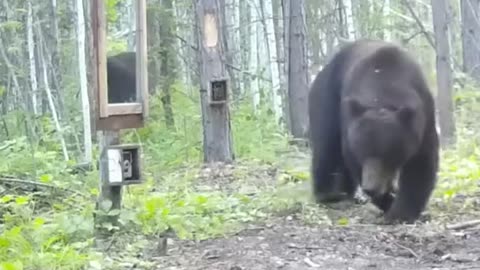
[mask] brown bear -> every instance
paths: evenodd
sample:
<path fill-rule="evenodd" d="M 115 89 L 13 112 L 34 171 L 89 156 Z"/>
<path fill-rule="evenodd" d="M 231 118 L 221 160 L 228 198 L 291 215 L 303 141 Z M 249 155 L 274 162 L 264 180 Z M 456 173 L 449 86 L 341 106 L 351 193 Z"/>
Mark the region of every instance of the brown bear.
<path fill-rule="evenodd" d="M 320 71 L 312 84 L 309 96 L 309 106 L 310 143 L 312 150 L 312 173 L 314 194 L 318 202 L 329 202 L 353 197 L 359 185 L 377 207 L 384 211 L 386 220 L 391 222 L 397 221 L 410 223 L 418 219 L 424 209 L 435 186 L 439 160 L 439 142 L 436 126 L 434 101 L 419 64 L 401 47 L 384 41 L 360 40 L 347 45 L 337 53 L 327 65 Z M 394 193 L 393 185 L 398 183 L 398 189 Z"/>

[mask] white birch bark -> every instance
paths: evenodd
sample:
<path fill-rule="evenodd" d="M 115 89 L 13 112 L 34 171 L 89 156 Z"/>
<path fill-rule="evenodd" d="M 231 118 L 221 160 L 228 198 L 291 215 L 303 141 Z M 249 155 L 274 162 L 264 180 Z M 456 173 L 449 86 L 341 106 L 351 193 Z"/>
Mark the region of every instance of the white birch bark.
<path fill-rule="evenodd" d="M 40 49 L 40 56 L 42 64 L 43 74 L 43 79 L 45 90 L 47 94 L 47 97 L 50 109 L 55 126 L 60 140 L 65 161 L 68 161 L 69 159 L 66 143 L 62 133 L 62 131 L 58 117 L 56 108 L 54 102 L 53 97 L 49 83 L 48 76 L 48 71 L 45 57 L 44 56 L 42 51 Z"/>
<path fill-rule="evenodd" d="M 84 138 L 84 161 L 88 163 L 92 162 L 92 145 L 90 108 L 87 83 L 86 65 L 85 42 L 85 22 L 83 6 L 83 0 L 77 0 L 77 34 L 78 64 L 80 80 L 80 87 L 82 107 Z"/>
<path fill-rule="evenodd" d="M 348 36 L 347 38 L 351 40 L 354 40 L 356 37 L 355 29 L 353 19 L 353 9 L 352 0 L 344 0 L 345 11 L 346 17 L 346 23 Z"/>
<path fill-rule="evenodd" d="M 251 48 L 250 55 L 251 53 L 250 60 L 250 71 L 255 75 L 252 79 L 251 88 L 250 90 L 252 95 L 253 101 L 254 111 L 256 112 L 260 103 L 260 96 L 258 80 L 258 65 L 258 45 L 257 47 L 258 39 L 257 41 L 258 35 L 256 26 L 258 23 L 258 14 L 256 10 L 255 5 L 250 2 L 251 17 L 252 29 L 256 29 L 251 32 L 250 41 Z"/>
<path fill-rule="evenodd" d="M 264 7 L 264 17 L 266 25 L 266 40 L 269 59 L 269 65 L 270 75 L 272 83 L 272 102 L 274 114 L 276 119 L 276 123 L 279 123 L 282 117 L 283 110 L 282 107 L 282 99 L 280 87 L 279 74 L 280 73 L 278 64 L 276 42 L 274 26 L 273 19 L 273 11 L 272 0 L 265 0 Z"/>
<path fill-rule="evenodd" d="M 36 70 L 35 47 L 33 33 L 33 10 L 31 1 L 28 1 L 27 22 L 27 37 L 28 49 L 30 69 L 30 81 L 32 93 L 32 107 L 34 115 L 38 115 L 38 102 L 37 98 L 38 90 L 38 86 Z"/>

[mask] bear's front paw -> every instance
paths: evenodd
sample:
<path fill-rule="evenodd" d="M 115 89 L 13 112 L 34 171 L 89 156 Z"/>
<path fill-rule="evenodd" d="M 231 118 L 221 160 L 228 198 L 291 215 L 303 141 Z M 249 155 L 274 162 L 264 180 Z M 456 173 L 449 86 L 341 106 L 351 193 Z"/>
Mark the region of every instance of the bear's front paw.
<path fill-rule="evenodd" d="M 412 211 L 411 211 L 397 207 L 392 207 L 385 215 L 385 221 L 389 224 L 395 224 L 402 223 L 411 224 L 415 222 L 419 217 L 419 215 Z"/>
<path fill-rule="evenodd" d="M 337 192 L 317 192 L 315 195 L 316 202 L 324 204 L 325 203 L 334 203 L 342 201 L 347 199 L 348 197 L 349 196 L 345 193 Z"/>
<path fill-rule="evenodd" d="M 357 204 L 365 204 L 369 202 L 369 198 L 360 188 L 358 189 L 357 189 L 353 197 L 354 202 Z"/>

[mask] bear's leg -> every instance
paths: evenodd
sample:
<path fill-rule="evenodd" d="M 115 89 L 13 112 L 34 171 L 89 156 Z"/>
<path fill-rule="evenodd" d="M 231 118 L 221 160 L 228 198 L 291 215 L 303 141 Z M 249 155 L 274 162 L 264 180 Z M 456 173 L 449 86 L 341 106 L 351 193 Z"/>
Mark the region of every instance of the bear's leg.
<path fill-rule="evenodd" d="M 412 159 L 403 167 L 398 184 L 399 188 L 396 198 L 387 213 L 385 217 L 387 221 L 392 222 L 400 221 L 401 222 L 412 223 L 420 217 L 421 213 L 426 206 L 435 184 L 438 160 L 438 155 L 436 151 L 431 151 L 430 155 L 418 155 Z"/>
<path fill-rule="evenodd" d="M 309 101 L 310 138 L 312 150 L 312 160 L 311 169 L 313 184 L 313 189 L 317 202 L 337 201 L 343 199 L 337 189 L 338 183 L 337 179 L 344 177 L 342 168 L 343 164 L 341 152 L 340 127 L 339 105 L 338 94 L 334 92 L 340 90 L 327 82 L 331 80 L 327 75 L 322 74 L 313 87 L 318 87 L 320 91 L 312 90 Z"/>
<path fill-rule="evenodd" d="M 347 143 L 344 138 L 342 146 L 342 157 L 344 161 L 342 168 L 345 176 L 344 178 L 343 185 L 341 191 L 346 193 L 350 198 L 354 198 L 357 192 L 358 187 L 361 180 L 361 169 L 359 165 L 355 162 L 353 158 L 353 154 L 349 151 Z"/>
<path fill-rule="evenodd" d="M 395 199 L 395 198 L 392 193 L 387 193 L 387 194 L 380 196 L 371 198 L 371 202 L 377 207 L 384 212 L 387 212 L 391 207 Z"/>
<path fill-rule="evenodd" d="M 339 171 L 339 164 L 342 162 L 340 152 L 340 143 L 332 138 L 328 140 L 313 142 L 312 148 L 312 175 L 313 189 L 315 197 L 318 202 L 325 202 L 336 201 L 344 199 L 337 189 L 338 184 L 336 180 L 341 179 L 346 177 L 341 169 Z M 335 175 L 340 174 L 342 175 Z"/>

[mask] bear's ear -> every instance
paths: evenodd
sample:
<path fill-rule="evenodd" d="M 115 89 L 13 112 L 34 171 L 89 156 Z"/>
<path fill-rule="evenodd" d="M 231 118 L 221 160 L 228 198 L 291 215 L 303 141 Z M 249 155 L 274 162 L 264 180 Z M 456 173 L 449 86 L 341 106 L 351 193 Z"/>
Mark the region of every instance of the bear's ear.
<path fill-rule="evenodd" d="M 406 124 L 410 123 L 414 116 L 415 111 L 411 108 L 406 106 L 403 106 L 398 109 L 396 113 L 401 122 Z"/>
<path fill-rule="evenodd" d="M 355 117 L 358 116 L 362 115 L 366 110 L 366 106 L 365 108 L 359 101 L 352 98 L 348 98 L 343 102 L 345 102 L 347 110 L 350 115 Z"/>
<path fill-rule="evenodd" d="M 399 63 L 403 60 L 404 54 L 401 49 L 395 46 L 382 46 L 376 50 L 372 57 L 372 63 L 374 64 L 374 68 L 377 69 L 382 69 L 386 68 L 391 67 L 397 63 Z"/>

